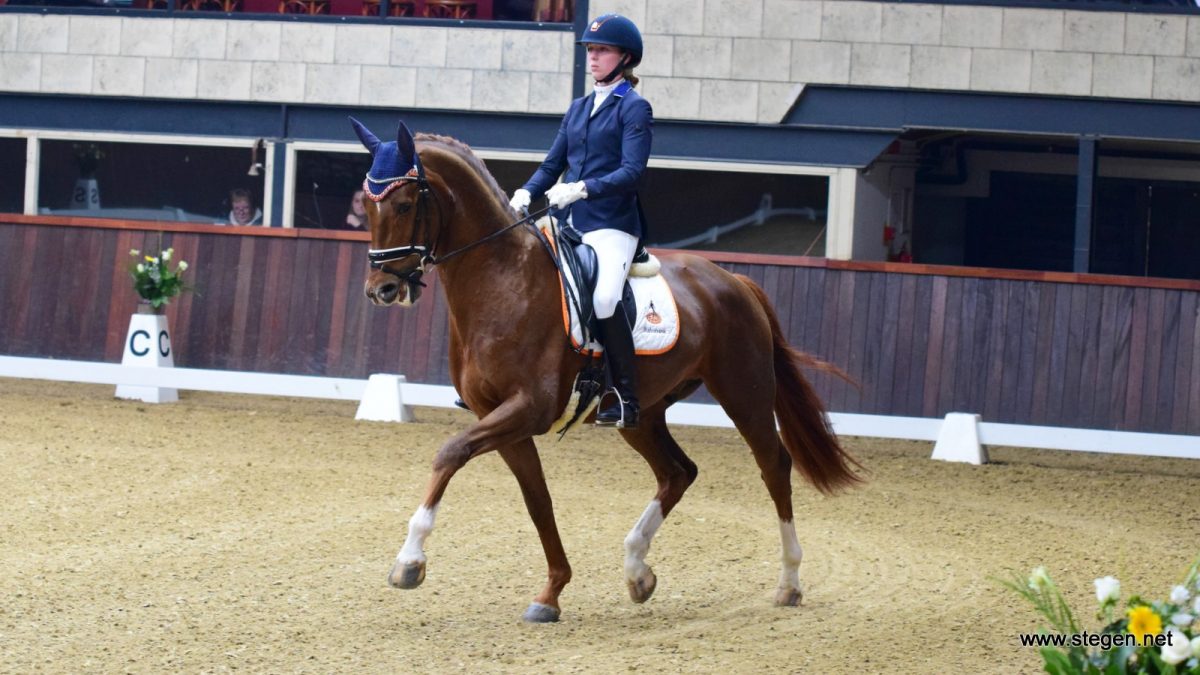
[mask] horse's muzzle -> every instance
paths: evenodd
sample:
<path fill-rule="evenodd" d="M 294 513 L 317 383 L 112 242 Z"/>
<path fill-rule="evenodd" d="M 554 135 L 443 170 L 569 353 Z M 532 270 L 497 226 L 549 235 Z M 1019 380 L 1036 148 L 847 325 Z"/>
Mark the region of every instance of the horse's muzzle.
<path fill-rule="evenodd" d="M 385 306 L 395 304 L 406 306 L 414 304 L 420 296 L 422 289 L 420 285 L 407 280 L 391 272 L 380 270 L 372 270 L 368 275 L 364 287 L 365 294 L 372 303 L 378 306 Z"/>

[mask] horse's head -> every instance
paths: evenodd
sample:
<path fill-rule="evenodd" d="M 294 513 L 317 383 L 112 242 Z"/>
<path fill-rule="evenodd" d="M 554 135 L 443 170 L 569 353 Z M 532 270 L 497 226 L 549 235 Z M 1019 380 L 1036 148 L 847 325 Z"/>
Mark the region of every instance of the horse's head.
<path fill-rule="evenodd" d="M 360 140 L 372 156 L 373 162 L 364 182 L 363 197 L 371 238 L 369 257 L 371 268 L 364 287 L 366 295 L 376 305 L 402 304 L 410 305 L 417 300 L 424 286 L 421 277 L 432 258 L 434 245 L 439 228 L 434 219 L 441 217 L 441 210 L 421 162 L 413 136 L 402 121 L 399 125 L 396 142 L 383 142 L 357 120 L 351 118 L 351 122 Z"/>

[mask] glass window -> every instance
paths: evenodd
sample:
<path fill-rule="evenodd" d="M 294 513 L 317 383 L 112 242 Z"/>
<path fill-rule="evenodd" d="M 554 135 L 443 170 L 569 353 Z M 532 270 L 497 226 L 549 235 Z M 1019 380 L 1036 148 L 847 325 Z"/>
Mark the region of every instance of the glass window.
<path fill-rule="evenodd" d="M 140 143 L 44 140 L 41 145 L 38 206 L 40 213 L 146 220 L 229 224 L 232 220 L 235 204 L 244 215 L 240 224 L 262 224 L 263 177 L 248 175 L 251 158 L 248 148 L 207 147 Z"/>
<path fill-rule="evenodd" d="M 648 171 L 641 193 L 649 229 L 647 242 L 650 246 L 788 255 L 824 256 L 828 185 L 827 177 L 655 168 Z"/>
<path fill-rule="evenodd" d="M 25 182 L 27 140 L 23 138 L 0 138 L 0 212 L 11 213 L 21 213 L 23 209 Z"/>
<path fill-rule="evenodd" d="M 361 207 L 357 202 L 365 175 L 371 164 L 370 156 L 364 152 L 347 152 L 343 153 L 312 151 L 297 151 L 296 156 L 296 174 L 294 209 L 294 226 L 300 228 L 364 231 L 366 226 Z"/>
<path fill-rule="evenodd" d="M 347 152 L 297 151 L 296 170 L 294 227 L 340 230 L 365 231 L 361 207 L 357 202 L 364 178 L 371 164 L 370 156 L 364 152 Z M 506 194 L 510 194 L 526 182 L 539 163 L 504 160 L 485 160 L 485 164 Z"/>

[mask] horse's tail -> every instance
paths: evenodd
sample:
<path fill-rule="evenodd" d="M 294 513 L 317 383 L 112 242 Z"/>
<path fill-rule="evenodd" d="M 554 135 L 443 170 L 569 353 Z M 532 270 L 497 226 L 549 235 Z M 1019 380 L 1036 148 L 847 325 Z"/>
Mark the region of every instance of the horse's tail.
<path fill-rule="evenodd" d="M 840 445 L 828 423 L 823 403 L 801 372 L 801 367 L 809 367 L 833 373 L 853 383 L 848 376 L 835 366 L 791 347 L 783 334 L 776 314 L 766 293 L 748 277 L 735 275 L 754 295 L 766 314 L 772 330 L 774 365 L 776 380 L 775 411 L 784 444 L 799 472 L 822 493 L 830 494 L 861 482 L 862 478 L 852 470 L 851 465 L 865 471 L 863 466 Z"/>

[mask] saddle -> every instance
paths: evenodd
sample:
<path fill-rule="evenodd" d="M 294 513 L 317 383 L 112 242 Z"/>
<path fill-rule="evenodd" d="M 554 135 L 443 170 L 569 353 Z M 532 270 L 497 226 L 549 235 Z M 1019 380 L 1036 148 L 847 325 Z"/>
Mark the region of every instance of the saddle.
<path fill-rule="evenodd" d="M 595 314 L 592 298 L 598 274 L 598 260 L 594 248 L 582 242 L 582 234 L 569 225 L 548 217 L 539 221 L 538 230 L 546 239 L 546 244 L 559 269 L 567 312 L 573 311 L 579 318 L 578 324 L 582 334 L 577 351 L 592 357 L 577 375 L 570 400 L 562 416 L 550 429 L 561 437 L 571 428 L 587 416 L 598 403 L 601 395 L 607 390 L 607 372 L 600 353 L 588 348 L 598 333 L 598 320 Z M 655 276 L 658 272 L 658 261 L 639 243 L 629 276 Z M 627 277 L 624 284 L 620 309 L 631 326 L 636 325 L 637 305 L 634 292 Z M 570 333 L 569 318 L 567 328 Z"/>
<path fill-rule="evenodd" d="M 564 263 L 561 273 L 571 275 L 575 282 L 574 287 L 580 290 L 578 294 L 568 292 L 568 301 L 575 303 L 581 325 L 585 328 L 584 343 L 590 342 L 597 333 L 598 327 L 593 305 L 593 293 L 598 275 L 598 258 L 593 248 L 582 241 L 582 234 L 570 226 L 554 227 L 556 249 L 561 252 L 561 258 Z M 633 292 L 628 279 L 624 283 L 619 310 L 624 312 L 627 320 L 631 326 L 635 324 L 636 308 Z M 639 242 L 638 252 L 648 257 L 649 255 Z"/>

